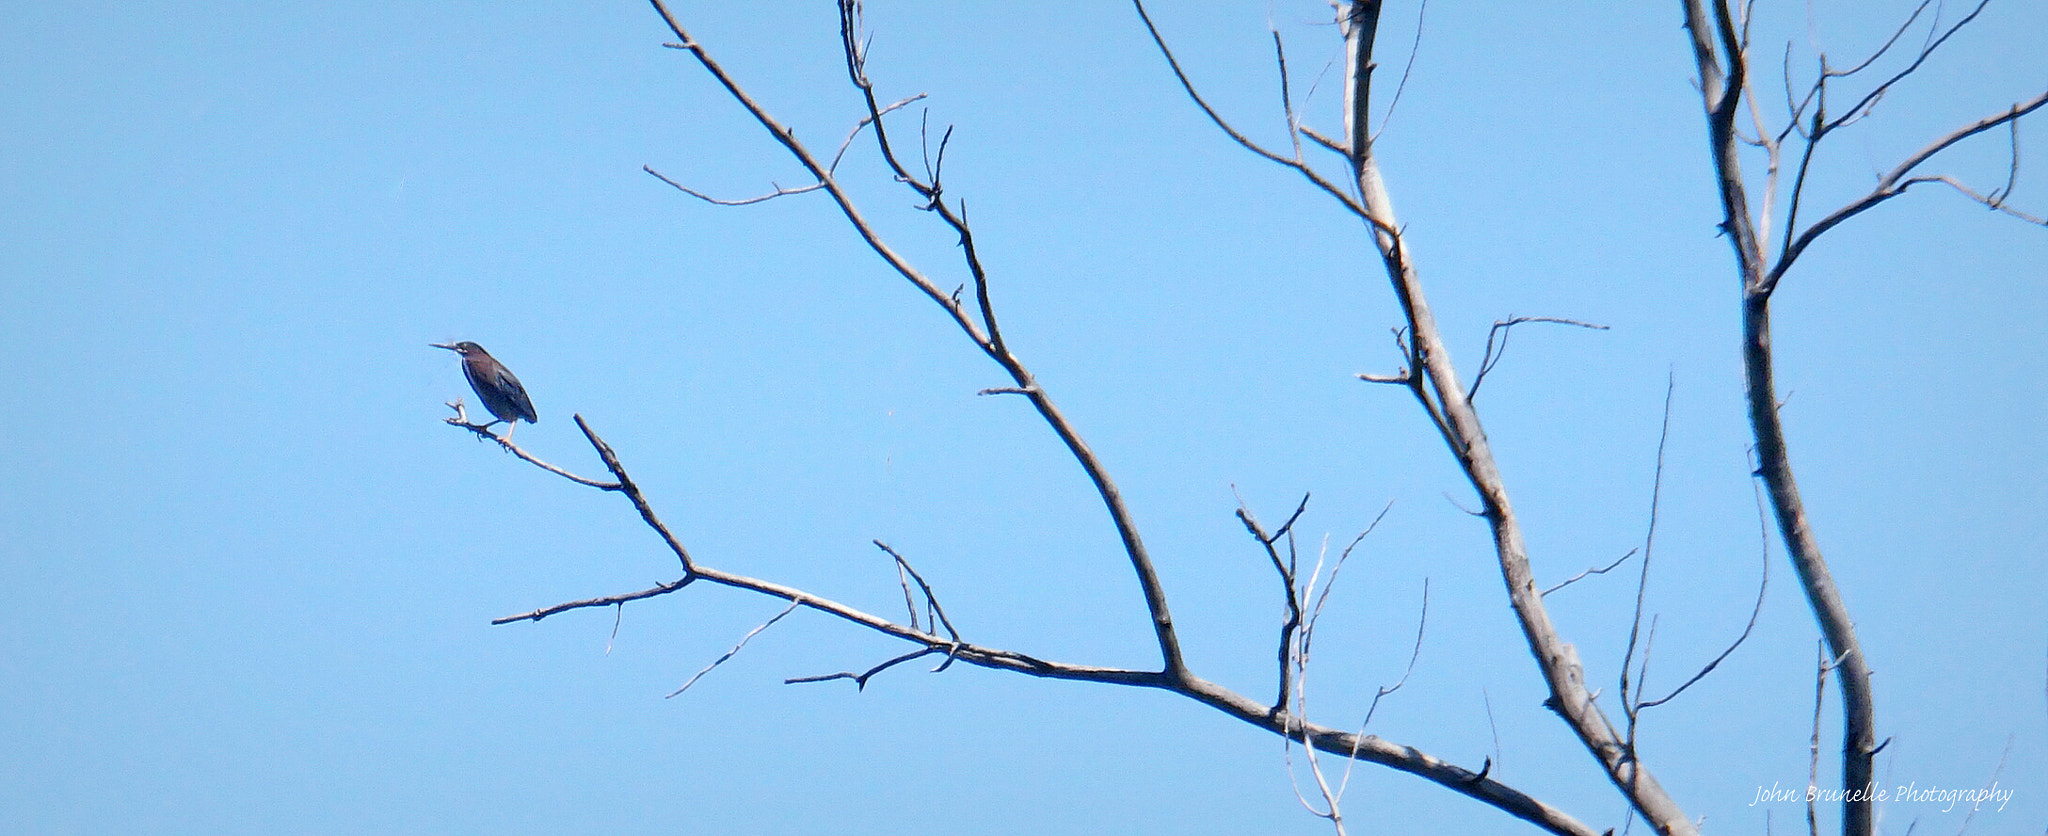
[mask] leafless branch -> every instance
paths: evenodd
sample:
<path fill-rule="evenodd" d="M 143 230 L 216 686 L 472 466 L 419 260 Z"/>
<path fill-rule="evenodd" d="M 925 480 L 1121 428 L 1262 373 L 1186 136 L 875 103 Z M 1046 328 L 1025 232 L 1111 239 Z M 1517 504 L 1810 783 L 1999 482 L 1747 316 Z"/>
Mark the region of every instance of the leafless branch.
<path fill-rule="evenodd" d="M 1845 126 L 1868 115 L 1890 88 L 1911 75 L 1947 40 L 1970 23 L 1988 6 L 1989 0 L 1980 0 L 1978 5 L 1936 37 L 1932 37 L 1909 65 L 1875 87 L 1841 116 L 1825 124 L 1828 130 Z M 1824 77 L 1829 76 L 1839 77 L 1850 73 L 1824 73 Z M 1901 33 L 1912 24 L 1910 19 L 1900 27 Z M 1859 71 L 1870 62 L 1866 62 L 1849 72 Z M 1879 54 L 1892 44 L 1888 41 Z M 1913 15 L 1916 19 L 1920 12 L 1917 8 Z M 1871 61 L 1877 60 L 1874 54 Z"/>
<path fill-rule="evenodd" d="M 938 603 L 930 586 L 920 574 L 896 550 L 879 540 L 874 540 L 873 544 L 886 553 L 891 556 L 900 572 L 907 572 L 910 578 L 916 582 L 930 611 L 952 639 L 959 640 L 960 635 L 945 614 L 942 606 Z M 912 607 L 911 618 L 914 627 L 916 623 L 915 608 Z M 906 604 L 910 604 L 908 590 L 906 585 Z"/>
<path fill-rule="evenodd" d="M 1843 70 L 1824 70 L 1825 74 L 1830 77 L 1847 77 L 1859 73 L 1872 65 L 1888 52 L 1911 27 L 1935 0 L 1924 0 L 1908 18 L 1899 25 L 1888 39 L 1864 60 L 1853 67 Z"/>
<path fill-rule="evenodd" d="M 1407 324 L 1396 336 L 1403 345 L 1407 371 L 1400 377 L 1365 375 L 1361 380 L 1386 382 L 1403 378 L 1480 497 L 1479 515 L 1489 523 L 1504 583 L 1525 638 L 1552 694 L 1545 704 L 1567 722 L 1617 786 L 1645 816 L 1669 833 L 1696 833 L 1694 825 L 1640 762 L 1622 750 L 1614 729 L 1585 690 L 1584 673 L 1571 646 L 1558 635 L 1533 582 L 1526 545 L 1481 421 L 1454 368 L 1411 259 L 1372 147 L 1370 92 L 1373 50 L 1380 10 L 1378 0 L 1353 0 L 1340 6 L 1338 22 L 1345 39 L 1344 142 L 1319 142 L 1326 147 L 1343 149 L 1358 200 L 1344 204 L 1369 225 L 1385 272 Z M 1189 97 L 1234 141 L 1265 159 L 1305 171 L 1306 166 L 1268 151 L 1228 124 L 1197 94 L 1139 0 L 1134 0 L 1142 19 Z M 1325 192 L 1341 198 L 1347 193 L 1321 179 L 1311 178 Z"/>
<path fill-rule="evenodd" d="M 1382 699 L 1400 690 L 1411 676 L 1420 653 L 1426 628 L 1429 597 L 1429 580 L 1425 576 L 1417 624 L 1417 634 L 1411 648 L 1411 657 L 1398 681 L 1392 685 L 1378 687 L 1361 724 L 1361 728 L 1369 727 L 1376 710 Z"/>
<path fill-rule="evenodd" d="M 1273 709 L 1277 711 L 1288 707 L 1292 683 L 1292 655 L 1295 632 L 1303 625 L 1304 611 L 1296 576 L 1292 527 L 1305 511 L 1310 495 L 1305 493 L 1296 509 L 1279 529 L 1269 533 L 1261 525 L 1239 494 L 1236 515 L 1249 534 L 1257 540 L 1273 565 L 1282 584 L 1286 615 L 1281 627 L 1277 653 L 1278 675 L 1277 694 Z M 1288 539 L 1288 556 L 1283 560 L 1277 544 L 1283 538 Z"/>
<path fill-rule="evenodd" d="M 488 431 L 489 424 L 475 424 L 468 419 L 462 399 L 445 404 L 457 413 L 443 421 L 448 424 L 473 432 L 482 440 L 487 439 L 500 445 L 503 449 L 528 462 L 549 472 L 582 485 L 610 491 L 620 490 L 621 486 L 614 482 L 604 482 L 577 475 L 537 458 L 515 444 L 506 436 L 500 436 Z"/>
<path fill-rule="evenodd" d="M 1159 672 L 1052 662 L 1014 651 L 982 646 L 917 630 L 798 589 L 706 566 L 688 558 L 674 535 L 650 508 L 614 451 L 577 415 L 577 424 L 620 481 L 619 491 L 633 503 L 645 523 L 684 560 L 688 574 L 677 582 L 638 592 L 558 605 L 496 621 L 534 620 L 573 608 L 613 605 L 672 592 L 699 581 L 774 597 L 911 644 L 915 648 L 864 672 L 788 679 L 790 683 L 848 679 L 863 685 L 872 675 L 912 659 L 935 654 L 993 670 L 1005 670 L 1038 677 L 1160 689 L 1178 694 L 1290 740 L 1302 740 L 1319 751 L 1375 763 L 1414 774 L 1522 818 L 1552 833 L 1591 836 L 1597 832 L 1565 813 L 1497 781 L 1450 764 L 1411 747 L 1370 736 L 1315 725 L 1294 714 L 1273 709 L 1184 671 L 1178 677 Z"/>
<path fill-rule="evenodd" d="M 1389 103 L 1386 111 L 1382 116 L 1378 129 L 1373 131 L 1372 138 L 1375 142 L 1385 130 L 1395 112 L 1412 72 L 1423 36 L 1428 0 L 1420 0 L 1417 12 L 1417 28 L 1403 72 Z"/>
<path fill-rule="evenodd" d="M 751 639 L 795 610 L 798 606 L 798 602 L 792 601 L 775 616 L 746 633 L 731 649 L 695 674 L 680 687 L 665 697 L 672 698 L 683 693 L 697 681 L 717 667 L 735 656 Z"/>
<path fill-rule="evenodd" d="M 1546 596 L 1591 575 L 1604 574 L 1612 570 L 1639 552 L 1639 548 L 1633 548 L 1615 561 L 1603 567 L 1591 567 L 1542 591 L 1541 595 Z"/>
<path fill-rule="evenodd" d="M 921 181 L 902 165 L 889 138 L 882 106 L 866 73 L 866 43 L 862 37 L 858 0 L 841 0 L 839 10 L 847 74 L 865 102 L 879 151 L 896 179 L 926 198 L 924 209 L 934 212 L 959 234 L 966 263 L 977 290 L 978 311 L 971 311 L 885 242 L 853 202 L 829 168 L 734 80 L 700 43 L 689 36 L 662 0 L 649 0 L 678 40 L 676 45 L 690 53 L 708 73 L 823 185 L 854 229 L 878 256 L 948 313 L 959 329 L 1006 372 L 1088 474 L 1112 519 L 1139 582 L 1162 657 L 1162 671 L 1170 676 L 1186 676 L 1185 665 L 1160 580 L 1118 489 L 1097 457 L 1021 362 L 1006 347 L 996 322 L 986 276 L 963 214 L 954 212 L 940 198 L 935 185 Z"/>
<path fill-rule="evenodd" d="M 1239 145 L 1261 157 L 1296 171 L 1316 187 L 1337 200 L 1352 213 L 1369 220 L 1371 216 L 1352 195 L 1313 169 L 1297 154 L 1290 158 L 1267 149 L 1233 126 L 1203 98 L 1184 70 L 1146 10 L 1142 0 L 1133 0 L 1133 4 L 1148 32 L 1178 80 L 1183 90 L 1214 124 Z M 1300 126 L 1290 119 L 1290 136 Z M 1303 131 L 1316 140 L 1315 133 Z"/>
<path fill-rule="evenodd" d="M 1280 88 L 1280 95 L 1293 152 L 1292 160 L 1303 160 L 1300 140 L 1299 121 L 1295 113 L 1290 87 L 1290 82 L 1283 40 L 1277 28 L 1271 28 L 1270 33 L 1274 43 Z"/>
<path fill-rule="evenodd" d="M 2001 196 L 1996 193 L 1989 195 L 1980 194 L 1950 175 L 1916 177 L 1901 185 L 1901 189 L 1915 183 L 1939 183 L 1947 185 L 1964 196 L 1993 210 L 1998 211 L 2030 224 L 2040 226 L 2048 226 L 2048 219 L 2016 209 L 2004 203 Z M 2016 164 L 2012 170 L 2017 171 Z"/>
<path fill-rule="evenodd" d="M 2034 216 L 2004 208 L 2002 200 L 1982 197 L 1946 176 L 1910 177 L 1913 171 L 1931 158 L 1966 138 L 1989 129 L 2014 122 L 2048 104 L 2048 90 L 2031 99 L 2013 104 L 2006 112 L 1985 118 L 1936 139 L 1884 174 L 1870 192 L 1836 210 L 1788 240 L 1783 253 L 1759 285 L 1758 291 L 1766 295 L 1773 291 L 1788 269 L 1812 242 L 1840 223 L 1905 192 L 1908 187 L 1921 182 L 1943 181 L 1979 202 L 2037 224 L 2044 223 Z"/>
<path fill-rule="evenodd" d="M 1486 345 L 1479 368 L 1466 395 L 1467 400 L 1472 400 L 1485 377 L 1505 355 L 1509 335 L 1513 326 L 1530 323 L 1557 324 L 1602 331 L 1609 330 L 1608 326 L 1570 319 L 1553 317 L 1530 317 L 1512 316 L 1506 320 L 1496 321 L 1490 328 Z M 1496 349 L 1496 336 L 1500 342 Z"/>
<path fill-rule="evenodd" d="M 657 517 L 651 505 L 627 474 L 612 448 L 597 436 L 580 414 L 575 414 L 574 419 L 580 429 L 618 481 L 618 490 L 628 498 L 645 522 L 659 533 L 670 550 L 678 558 L 686 573 L 685 582 L 698 572 L 687 550 L 681 542 Z"/>
<path fill-rule="evenodd" d="M 655 587 L 635 592 L 562 603 L 515 615 L 496 618 L 491 621 L 494 626 L 521 621 L 538 621 L 547 616 L 575 609 L 602 606 L 617 606 L 627 602 L 649 598 L 679 590 L 690 583 L 692 577 L 686 576 L 675 582 L 666 584 L 657 583 Z"/>
<path fill-rule="evenodd" d="M 2008 181 L 2002 189 L 1994 190 L 1991 194 L 1992 200 L 2000 203 L 2013 192 L 2016 187 L 2020 164 L 2018 120 L 2008 121 L 2009 166 Z M 1987 201 L 1989 206 L 1998 204 Z"/>
<path fill-rule="evenodd" d="M 1697 671 L 1688 679 L 1663 697 L 1637 703 L 1637 711 L 1667 703 L 1701 680 L 1744 643 L 1751 634 L 1758 621 L 1768 585 L 1769 563 L 1767 555 L 1763 564 L 1757 597 L 1751 614 L 1743 630 L 1723 651 Z"/>
<path fill-rule="evenodd" d="M 1185 674 L 1185 664 L 1160 579 L 1120 492 L 1102 463 L 1020 360 L 1008 350 L 996 320 L 987 274 L 979 258 L 963 207 L 957 214 L 940 197 L 936 185 L 922 182 L 899 162 L 881 115 L 873 86 L 866 72 L 866 54 L 860 34 L 860 7 L 857 0 L 840 0 L 841 33 L 848 74 L 874 117 L 874 134 L 884 160 L 899 181 L 928 200 L 922 208 L 936 214 L 959 235 L 965 262 L 976 289 L 979 326 L 958 299 L 937 293 L 936 287 L 880 242 L 870 229 L 862 228 L 862 235 L 874 249 L 949 311 L 959 325 L 989 357 L 1008 372 L 1017 388 L 1032 404 L 1091 479 L 1116 528 L 1144 596 L 1162 659 L 1162 671 L 1171 677 Z M 834 184 L 831 189 L 857 227 L 863 226 L 850 208 L 852 204 Z M 790 135 L 783 143 L 791 152 L 808 161 L 808 151 Z M 775 122 L 747 97 L 735 95 L 767 125 Z M 708 69 L 714 66 L 700 48 L 696 52 Z M 681 29 L 662 9 L 673 31 Z M 661 9 L 661 0 L 652 0 Z"/>
<path fill-rule="evenodd" d="M 1637 699 L 1631 695 L 1630 664 L 1635 655 L 1643 610 L 1661 503 L 1661 491 L 1673 396 L 1675 389 L 1675 375 L 1668 375 L 1659 442 L 1656 453 L 1651 502 L 1648 514 L 1648 525 L 1642 552 L 1638 587 L 1629 639 L 1621 668 L 1619 691 L 1624 711 L 1629 717 L 1630 735 L 1633 739 Z M 1648 652 L 1645 647 L 1644 653 L 1646 665 Z"/>
<path fill-rule="evenodd" d="M 643 171 L 682 192 L 708 203 L 723 206 L 742 206 L 765 202 L 776 198 L 814 192 L 824 188 L 823 183 L 814 183 L 806 186 L 790 189 L 771 183 L 774 190 L 769 193 L 746 198 L 728 199 L 715 197 L 686 186 L 663 174 L 649 166 L 642 165 Z"/>
<path fill-rule="evenodd" d="M 1341 156 L 1348 158 L 1351 154 L 1348 146 L 1342 142 L 1326 135 L 1310 126 L 1304 124 L 1297 126 L 1297 130 L 1318 145 Z"/>
<path fill-rule="evenodd" d="M 711 204 L 725 206 L 741 206 L 764 202 L 776 198 L 818 191 L 825 187 L 823 181 L 792 189 L 788 189 L 772 183 L 774 191 L 767 194 L 741 199 L 721 199 L 688 187 L 644 164 L 642 170 L 676 189 Z M 863 116 L 842 142 L 825 170 L 835 172 L 849 147 L 862 129 L 873 123 L 874 116 Z M 926 98 L 928 94 L 920 93 L 881 108 L 881 113 L 885 114 Z M 675 48 L 685 48 L 677 44 L 669 44 Z"/>
<path fill-rule="evenodd" d="M 937 648 L 923 648 L 894 657 L 859 674 L 847 671 L 830 674 L 789 678 L 785 680 L 785 684 L 804 684 L 846 679 L 854 681 L 858 690 L 864 690 L 865 685 L 870 678 L 896 665 L 939 652 Z"/>

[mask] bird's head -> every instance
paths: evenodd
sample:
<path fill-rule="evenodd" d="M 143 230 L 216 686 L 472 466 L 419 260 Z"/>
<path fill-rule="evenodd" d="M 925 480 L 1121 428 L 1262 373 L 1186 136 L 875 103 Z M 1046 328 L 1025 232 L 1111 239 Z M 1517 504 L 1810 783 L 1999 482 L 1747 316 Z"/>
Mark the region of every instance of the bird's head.
<path fill-rule="evenodd" d="M 462 341 L 450 344 L 429 344 L 434 347 L 452 350 L 465 357 L 473 355 L 489 356 L 479 344 L 469 341 Z"/>

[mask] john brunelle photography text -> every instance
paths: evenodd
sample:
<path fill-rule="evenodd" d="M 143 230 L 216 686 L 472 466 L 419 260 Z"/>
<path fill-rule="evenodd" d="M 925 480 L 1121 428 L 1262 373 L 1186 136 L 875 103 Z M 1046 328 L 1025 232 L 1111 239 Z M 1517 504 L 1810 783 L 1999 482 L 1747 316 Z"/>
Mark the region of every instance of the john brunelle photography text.
<path fill-rule="evenodd" d="M 1995 780 L 1987 787 L 1961 789 L 1919 785 L 1917 781 L 1897 786 L 1893 790 L 1868 786 L 1860 793 L 1873 801 L 1912 804 L 1943 804 L 1941 812 L 1951 812 L 1961 805 L 1974 812 L 1991 802 L 1997 803 L 1993 811 L 2002 811 L 2015 794 L 2014 789 L 2001 789 Z M 1759 785 L 1750 806 L 1761 804 L 1817 801 L 1835 803 L 1843 802 L 1846 791 L 1839 788 L 1823 788 L 1812 785 L 1788 787 L 1775 782 L 1768 787 Z"/>

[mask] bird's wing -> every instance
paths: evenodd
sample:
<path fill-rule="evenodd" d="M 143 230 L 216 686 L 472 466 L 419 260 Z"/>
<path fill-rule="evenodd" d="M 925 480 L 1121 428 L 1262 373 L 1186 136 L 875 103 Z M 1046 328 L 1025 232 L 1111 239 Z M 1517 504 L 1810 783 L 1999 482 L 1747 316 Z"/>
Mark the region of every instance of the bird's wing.
<path fill-rule="evenodd" d="M 508 393 L 513 401 L 524 413 L 524 419 L 530 423 L 537 423 L 537 412 L 523 386 L 512 373 L 501 366 L 495 377 L 501 391 Z"/>

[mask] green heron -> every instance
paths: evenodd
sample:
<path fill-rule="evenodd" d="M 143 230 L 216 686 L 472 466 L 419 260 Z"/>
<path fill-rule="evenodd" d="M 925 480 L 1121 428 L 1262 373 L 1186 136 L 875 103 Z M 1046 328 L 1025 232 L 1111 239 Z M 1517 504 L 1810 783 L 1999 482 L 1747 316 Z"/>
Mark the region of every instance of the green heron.
<path fill-rule="evenodd" d="M 523 386 L 512 372 L 475 342 L 463 341 L 450 344 L 429 344 L 435 347 L 451 350 L 461 355 L 463 368 L 466 378 L 489 412 L 497 419 L 483 426 L 487 428 L 501 421 L 510 424 L 505 437 L 508 441 L 519 420 L 537 424 L 537 413 Z"/>

